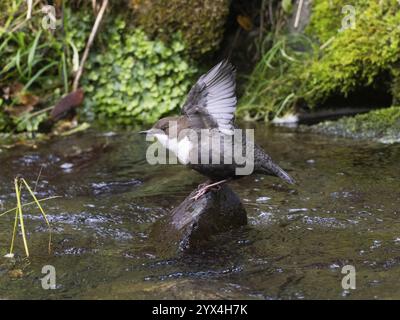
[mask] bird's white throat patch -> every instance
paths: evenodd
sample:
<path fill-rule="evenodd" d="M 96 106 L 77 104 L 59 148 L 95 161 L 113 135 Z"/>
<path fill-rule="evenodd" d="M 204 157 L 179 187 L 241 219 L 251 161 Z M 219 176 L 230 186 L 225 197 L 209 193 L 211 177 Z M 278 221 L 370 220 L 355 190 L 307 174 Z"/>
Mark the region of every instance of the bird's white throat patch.
<path fill-rule="evenodd" d="M 195 165 L 199 164 L 206 165 L 228 165 L 230 170 L 233 163 L 236 175 L 250 175 L 254 170 L 255 163 L 254 158 L 255 153 L 254 144 L 254 133 L 252 129 L 246 129 L 245 135 L 241 129 L 235 129 L 233 136 L 226 135 L 220 132 L 207 129 L 196 130 L 190 129 L 189 131 L 181 130 L 179 135 L 173 135 L 170 131 L 168 136 L 163 130 L 153 129 L 146 137 L 147 141 L 154 141 L 154 137 L 157 141 L 149 146 L 146 152 L 146 158 L 149 164 L 175 164 L 180 163 L 186 165 L 190 164 Z"/>
<path fill-rule="evenodd" d="M 180 162 L 185 165 L 189 163 L 190 157 L 190 153 L 193 146 L 188 137 L 185 137 L 178 141 L 178 139 L 176 138 L 169 138 L 168 135 L 164 134 L 155 134 L 155 136 L 160 143 L 167 149 L 173 152 L 177 157 Z"/>

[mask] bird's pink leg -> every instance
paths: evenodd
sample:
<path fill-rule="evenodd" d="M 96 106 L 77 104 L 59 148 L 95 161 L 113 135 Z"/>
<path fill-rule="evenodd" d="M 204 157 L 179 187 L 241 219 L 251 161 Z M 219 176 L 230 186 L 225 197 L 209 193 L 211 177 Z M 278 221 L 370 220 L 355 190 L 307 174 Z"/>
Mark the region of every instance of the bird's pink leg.
<path fill-rule="evenodd" d="M 226 179 L 210 184 L 202 185 L 201 187 L 191 199 L 196 201 L 210 189 L 217 186 L 220 187 L 220 185 L 228 181 L 228 179 Z"/>

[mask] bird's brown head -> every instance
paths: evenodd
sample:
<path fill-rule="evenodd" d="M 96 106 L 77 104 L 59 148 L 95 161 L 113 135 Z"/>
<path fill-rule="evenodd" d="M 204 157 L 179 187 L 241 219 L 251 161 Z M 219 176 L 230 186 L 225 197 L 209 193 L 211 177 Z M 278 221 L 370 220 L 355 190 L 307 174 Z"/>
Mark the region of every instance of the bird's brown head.
<path fill-rule="evenodd" d="M 148 134 L 154 132 L 158 132 L 162 131 L 164 134 L 168 135 L 171 127 L 176 126 L 180 118 L 181 117 L 176 116 L 172 117 L 166 117 L 159 120 L 154 124 L 152 128 L 148 130 L 142 131 L 140 133 Z"/>

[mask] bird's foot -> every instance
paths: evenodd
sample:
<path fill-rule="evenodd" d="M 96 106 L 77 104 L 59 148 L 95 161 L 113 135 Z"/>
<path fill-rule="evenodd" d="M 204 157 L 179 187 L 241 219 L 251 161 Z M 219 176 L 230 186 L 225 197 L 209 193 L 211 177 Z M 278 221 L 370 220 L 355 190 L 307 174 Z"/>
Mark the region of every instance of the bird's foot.
<path fill-rule="evenodd" d="M 225 179 L 214 183 L 208 184 L 203 184 L 199 185 L 200 188 L 198 189 L 196 193 L 191 199 L 196 201 L 202 196 L 210 190 L 210 189 L 215 188 L 218 190 L 221 188 L 221 184 L 222 184 L 228 181 L 228 179 Z"/>

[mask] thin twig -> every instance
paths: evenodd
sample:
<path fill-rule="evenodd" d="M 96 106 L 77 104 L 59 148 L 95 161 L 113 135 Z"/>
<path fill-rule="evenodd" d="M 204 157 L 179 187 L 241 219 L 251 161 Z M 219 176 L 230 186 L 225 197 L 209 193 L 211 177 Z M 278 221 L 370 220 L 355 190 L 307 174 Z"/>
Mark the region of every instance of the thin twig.
<path fill-rule="evenodd" d="M 89 52 L 90 49 L 92 45 L 97 32 L 104 13 L 106 8 L 108 4 L 108 0 L 103 0 L 103 2 L 95 21 L 90 35 L 83 54 L 80 65 L 74 80 L 72 90 L 75 91 L 77 90 L 79 85 L 79 81 L 83 72 L 83 68 L 88 56 Z"/>
<path fill-rule="evenodd" d="M 303 5 L 303 0 L 300 0 L 299 3 L 298 8 L 295 19 L 294 28 L 297 28 L 299 23 L 302 9 Z"/>
<path fill-rule="evenodd" d="M 32 15 L 32 9 L 33 1 L 31 0 L 27 0 L 28 9 L 27 10 L 27 15 L 26 20 L 27 20 L 31 19 Z"/>
<path fill-rule="evenodd" d="M 65 94 L 69 93 L 68 92 L 68 74 L 66 60 L 67 52 L 66 43 L 65 24 L 65 0 L 62 1 L 61 12 L 61 22 L 62 20 L 61 27 L 62 40 L 63 50 L 63 54 L 62 58 L 63 66 L 63 73 L 62 78 L 63 78 Z"/>
<path fill-rule="evenodd" d="M 333 35 L 332 37 L 328 39 L 325 43 L 320 46 L 320 50 L 323 50 L 331 44 L 335 38 Z"/>
<path fill-rule="evenodd" d="M 264 33 L 264 29 L 265 9 L 265 0 L 263 0 L 261 4 L 260 13 L 260 19 L 259 36 L 259 42 L 261 48 L 262 42 L 262 41 Z M 262 54 L 262 50 L 260 50 L 260 54 Z"/>
<path fill-rule="evenodd" d="M 269 3 L 268 8 L 270 21 L 271 27 L 273 27 L 275 23 L 274 22 L 273 6 L 273 1 L 269 1 Z"/>
<path fill-rule="evenodd" d="M 36 193 L 37 188 L 39 181 L 39 180 L 41 176 L 42 171 L 44 167 L 44 166 L 43 164 L 40 168 L 40 169 L 39 173 L 35 182 L 34 193 Z"/>

